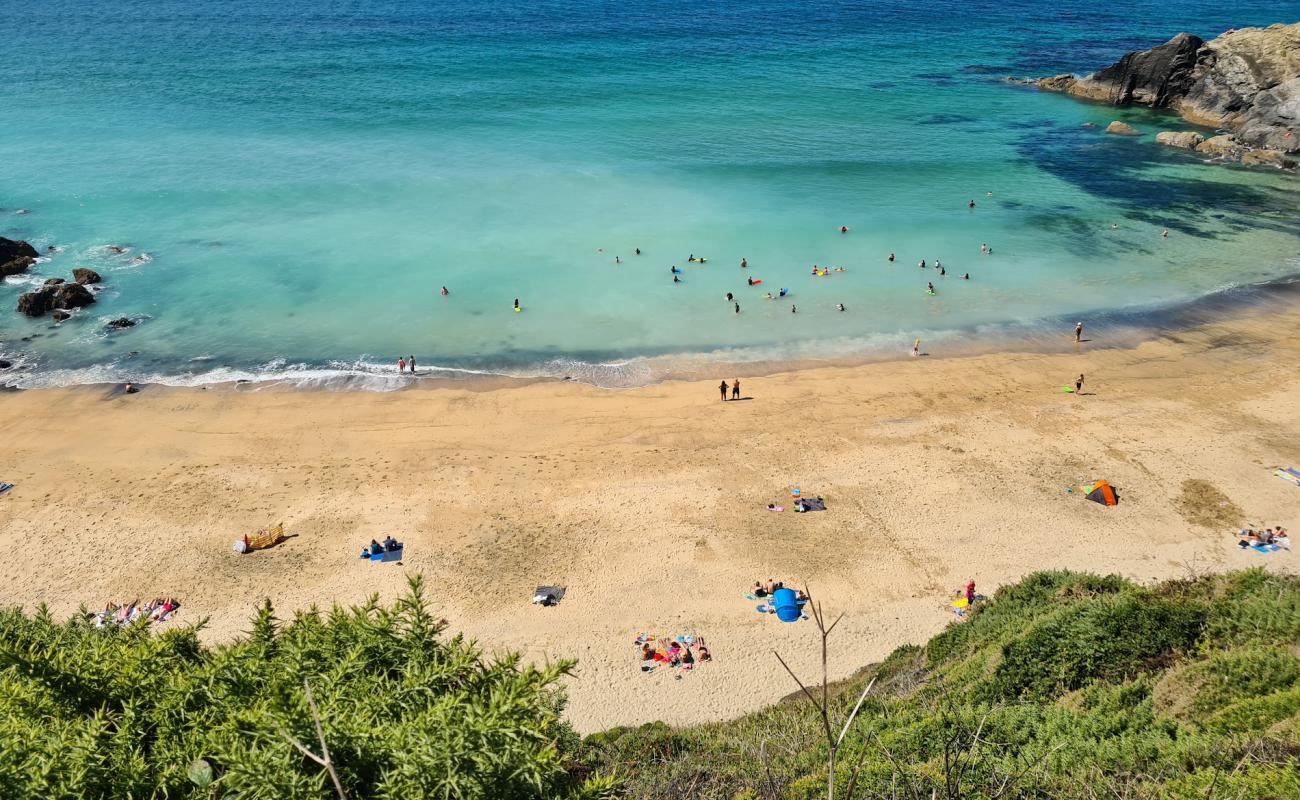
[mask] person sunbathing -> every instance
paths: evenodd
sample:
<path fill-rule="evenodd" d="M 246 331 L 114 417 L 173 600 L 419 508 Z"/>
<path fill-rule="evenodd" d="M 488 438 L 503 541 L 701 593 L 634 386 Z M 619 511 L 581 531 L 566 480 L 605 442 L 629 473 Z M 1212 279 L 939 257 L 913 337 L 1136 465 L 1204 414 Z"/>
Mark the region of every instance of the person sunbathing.
<path fill-rule="evenodd" d="M 763 584 L 763 588 L 766 593 L 770 595 L 774 592 L 778 585 L 770 578 Z"/>
<path fill-rule="evenodd" d="M 373 539 L 372 540 L 369 547 L 371 555 L 378 555 L 382 554 L 383 550 L 383 546 Z"/>
<path fill-rule="evenodd" d="M 691 669 L 695 662 L 695 658 L 691 651 L 690 647 L 687 647 L 682 657 L 682 664 L 685 669 Z"/>
<path fill-rule="evenodd" d="M 697 639 L 698 659 L 701 662 L 711 661 L 711 655 L 709 650 L 702 639 Z"/>
<path fill-rule="evenodd" d="M 756 581 L 752 592 L 755 596 L 760 598 L 768 596 L 768 590 L 758 581 Z"/>
<path fill-rule="evenodd" d="M 390 535 L 385 539 L 383 544 L 386 551 L 394 551 L 400 548 L 400 543 Z"/>
<path fill-rule="evenodd" d="M 654 648 L 647 642 L 642 647 L 642 657 L 643 661 L 653 661 L 655 656 Z"/>

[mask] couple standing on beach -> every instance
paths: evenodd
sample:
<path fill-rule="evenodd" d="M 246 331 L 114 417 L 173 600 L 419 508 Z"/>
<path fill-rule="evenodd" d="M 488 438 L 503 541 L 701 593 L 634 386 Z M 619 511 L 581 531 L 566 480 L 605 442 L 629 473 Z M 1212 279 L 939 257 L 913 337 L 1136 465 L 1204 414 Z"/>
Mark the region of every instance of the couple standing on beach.
<path fill-rule="evenodd" d="M 416 371 L 416 358 L 412 355 L 410 355 L 405 359 L 399 356 L 398 362 L 399 372 L 406 372 L 409 364 L 409 370 L 413 375 Z"/>
<path fill-rule="evenodd" d="M 740 392 L 740 382 L 737 377 L 731 387 L 731 400 L 737 400 L 741 399 Z M 728 401 L 728 384 L 724 379 L 720 385 L 721 401 Z"/>

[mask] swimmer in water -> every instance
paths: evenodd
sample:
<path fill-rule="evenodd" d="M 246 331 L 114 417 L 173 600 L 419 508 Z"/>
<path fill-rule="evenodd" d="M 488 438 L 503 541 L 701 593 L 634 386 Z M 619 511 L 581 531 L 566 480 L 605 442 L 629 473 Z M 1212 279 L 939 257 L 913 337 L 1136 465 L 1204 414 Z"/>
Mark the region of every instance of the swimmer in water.
<path fill-rule="evenodd" d="M 621 259 L 620 257 L 616 255 L 615 262 L 617 264 L 621 264 Z"/>
<path fill-rule="evenodd" d="M 673 277 L 673 282 L 676 283 L 681 283 L 680 279 L 678 275 L 674 274 Z"/>
<path fill-rule="evenodd" d="M 844 305 L 840 302 L 837 306 L 838 311 L 843 312 L 846 310 Z"/>
<path fill-rule="evenodd" d="M 988 247 L 986 243 L 982 243 L 981 248 L 981 252 L 983 253 L 987 253 L 988 249 Z"/>
<path fill-rule="evenodd" d="M 635 248 L 635 255 L 638 255 L 638 257 L 641 253 L 641 251 L 639 247 Z"/>
<path fill-rule="evenodd" d="M 772 292 L 767 292 L 766 295 L 766 299 L 770 300 L 774 299 L 771 293 Z"/>
<path fill-rule="evenodd" d="M 741 269 L 742 268 L 747 268 L 747 259 L 743 257 L 742 258 L 740 264 Z"/>
<path fill-rule="evenodd" d="M 781 288 L 779 292 L 779 296 L 783 298 L 784 297 L 786 296 L 788 292 L 786 288 Z"/>
<path fill-rule="evenodd" d="M 734 312 L 737 314 L 741 313 L 740 312 L 740 307 L 738 303 L 738 302 L 734 304 Z"/>
<path fill-rule="evenodd" d="M 1169 234 L 1168 229 L 1164 229 L 1162 232 L 1162 238 L 1167 238 Z"/>
<path fill-rule="evenodd" d="M 798 313 L 797 312 L 797 307 L 793 304 L 791 310 L 792 314 Z"/>
<path fill-rule="evenodd" d="M 962 274 L 962 279 L 965 280 L 969 280 L 970 278 L 968 271 L 967 273 Z"/>
<path fill-rule="evenodd" d="M 838 272 L 845 272 L 845 268 L 841 266 L 837 267 L 835 267 L 833 271 Z"/>
<path fill-rule="evenodd" d="M 1111 228 L 1112 230 L 1116 230 L 1118 229 L 1118 225 L 1116 224 L 1112 224 Z"/>
<path fill-rule="evenodd" d="M 734 298 L 733 299 L 733 295 L 731 292 L 727 292 L 726 295 L 726 299 L 728 302 L 732 302 Z"/>
<path fill-rule="evenodd" d="M 442 286 L 440 294 L 445 297 L 449 295 L 449 291 L 446 286 Z"/>
<path fill-rule="evenodd" d="M 518 298 L 517 297 L 514 301 L 514 310 L 519 312 L 520 308 L 520 302 Z"/>
<path fill-rule="evenodd" d="M 847 233 L 850 229 L 846 226 L 841 226 L 839 231 L 843 234 Z"/>
<path fill-rule="evenodd" d="M 892 252 L 888 255 L 888 259 L 887 259 L 889 263 L 893 263 L 895 260 L 895 254 Z"/>
<path fill-rule="evenodd" d="M 754 281 L 752 278 L 748 278 L 747 281 L 750 286 L 754 285 Z"/>
<path fill-rule="evenodd" d="M 940 261 L 936 259 L 933 266 L 937 269 L 942 269 Z"/>
<path fill-rule="evenodd" d="M 926 261 L 923 259 L 918 262 L 918 267 L 923 269 L 926 268 Z"/>
<path fill-rule="evenodd" d="M 927 282 L 927 289 L 930 294 L 934 294 L 935 290 L 932 282 Z"/>
<path fill-rule="evenodd" d="M 673 265 L 670 271 L 675 274 L 680 273 L 681 270 L 677 267 L 678 266 Z"/>
<path fill-rule="evenodd" d="M 811 274 L 814 275 L 818 275 L 819 273 L 819 267 L 815 264 L 814 264 L 811 270 Z"/>
<path fill-rule="evenodd" d="M 975 202 L 972 198 L 968 203 L 968 208 L 973 209 L 975 208 Z"/>
<path fill-rule="evenodd" d="M 693 263 L 696 261 L 696 257 L 692 254 L 690 254 L 688 258 L 688 263 Z"/>
<path fill-rule="evenodd" d="M 940 265 L 939 270 L 939 275 L 941 276 L 945 276 L 946 274 L 946 270 L 942 267 Z"/>

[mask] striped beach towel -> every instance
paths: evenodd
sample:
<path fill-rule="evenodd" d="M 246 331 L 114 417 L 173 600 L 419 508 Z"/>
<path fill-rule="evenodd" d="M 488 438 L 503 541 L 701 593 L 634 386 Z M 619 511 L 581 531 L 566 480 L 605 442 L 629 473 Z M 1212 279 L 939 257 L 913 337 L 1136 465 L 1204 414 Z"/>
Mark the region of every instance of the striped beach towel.
<path fill-rule="evenodd" d="M 1275 471 L 1275 475 L 1300 487 L 1300 471 L 1293 468 L 1281 468 Z"/>
<path fill-rule="evenodd" d="M 15 484 L 5 483 L 0 483 L 0 496 L 7 494 L 11 489 L 15 488 Z"/>

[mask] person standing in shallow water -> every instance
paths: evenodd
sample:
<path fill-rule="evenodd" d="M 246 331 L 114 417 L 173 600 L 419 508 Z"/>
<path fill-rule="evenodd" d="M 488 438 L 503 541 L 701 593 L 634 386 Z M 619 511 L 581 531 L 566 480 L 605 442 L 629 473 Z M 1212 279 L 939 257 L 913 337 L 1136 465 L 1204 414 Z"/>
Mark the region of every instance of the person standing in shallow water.
<path fill-rule="evenodd" d="M 1080 343 L 1083 330 L 1083 326 L 1082 322 L 1078 322 L 1074 331 L 1076 343 Z"/>
<path fill-rule="evenodd" d="M 409 371 L 413 374 L 416 372 L 416 360 L 413 355 L 409 355 L 408 358 Z"/>
<path fill-rule="evenodd" d="M 728 384 L 724 379 L 720 384 L 720 392 L 722 401 L 727 401 Z"/>
<path fill-rule="evenodd" d="M 399 372 L 405 372 L 406 364 L 405 360 L 401 357 L 399 357 L 398 362 Z"/>
<path fill-rule="evenodd" d="M 740 400 L 740 382 L 738 378 L 733 381 L 732 387 L 732 400 Z"/>

